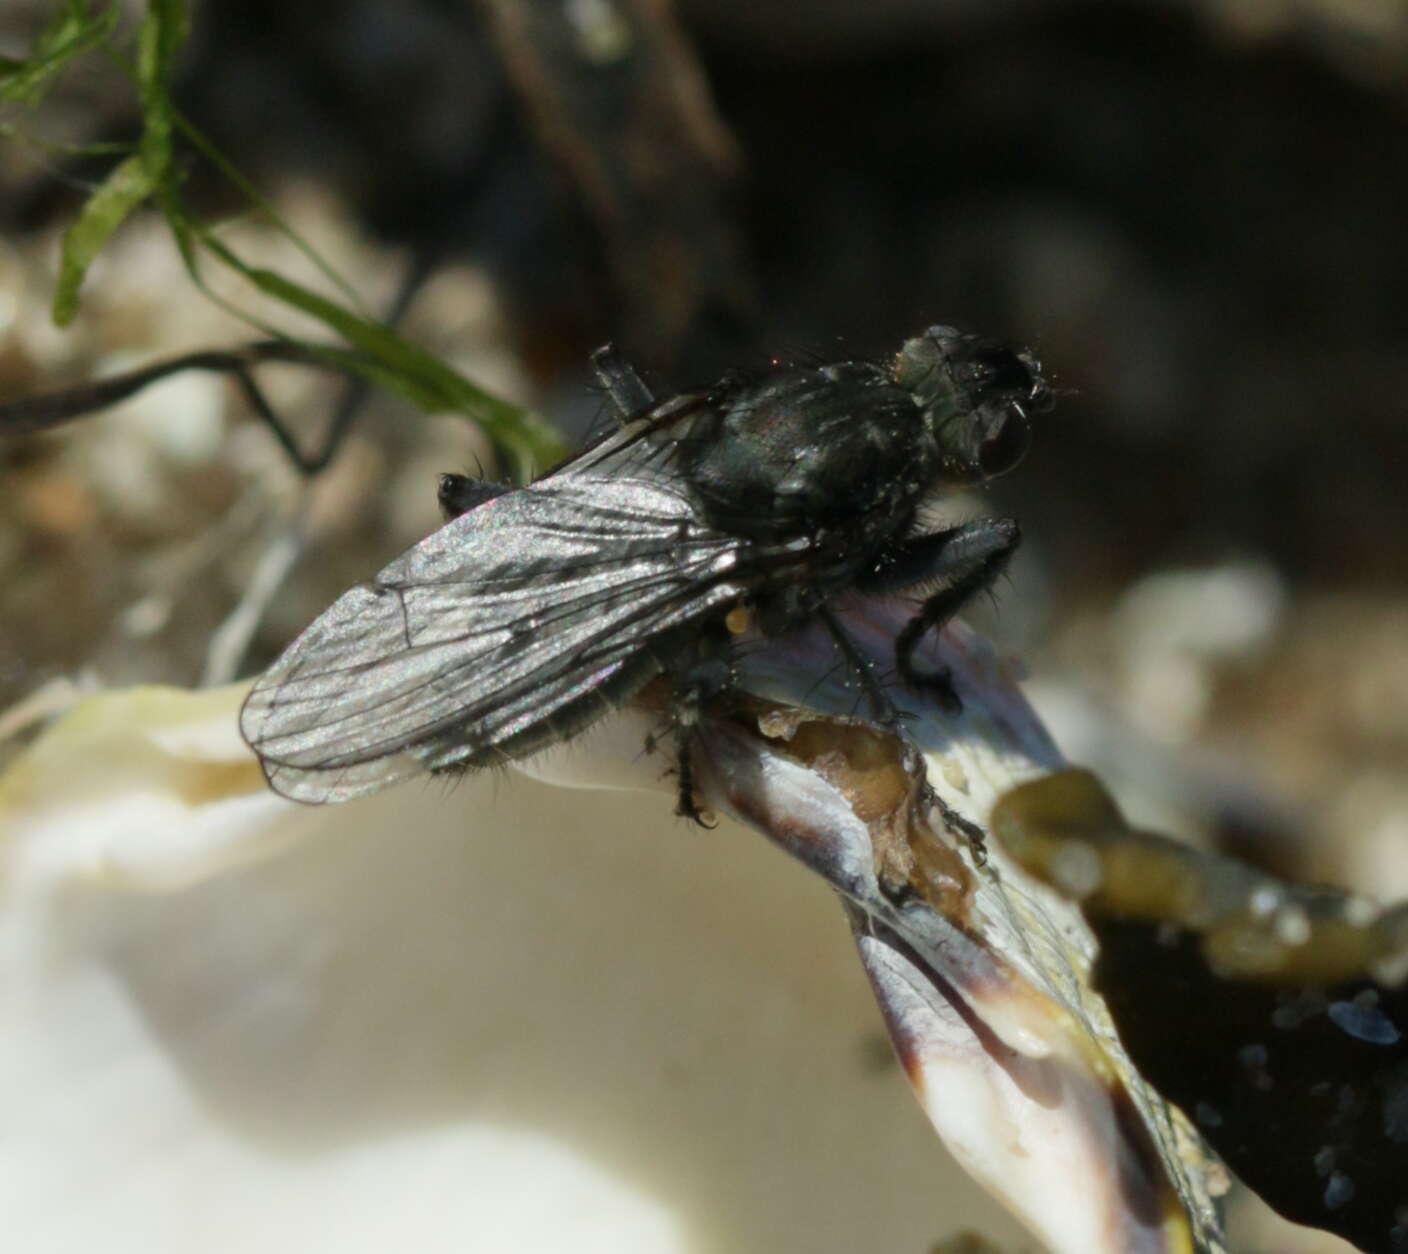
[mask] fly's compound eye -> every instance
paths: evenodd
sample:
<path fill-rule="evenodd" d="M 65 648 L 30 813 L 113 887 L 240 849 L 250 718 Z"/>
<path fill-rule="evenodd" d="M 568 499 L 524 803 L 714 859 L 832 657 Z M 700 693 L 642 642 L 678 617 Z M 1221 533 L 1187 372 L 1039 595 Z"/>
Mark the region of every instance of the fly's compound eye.
<path fill-rule="evenodd" d="M 975 398 L 998 395 L 1029 395 L 1039 377 L 1024 354 L 1020 355 L 1005 345 L 972 337 L 974 341 L 969 348 L 966 359 L 957 366 L 956 372 L 970 395 Z"/>
<path fill-rule="evenodd" d="M 1023 406 L 1026 413 L 1042 415 L 1049 413 L 1054 407 L 1056 402 L 1055 395 L 1042 378 L 1038 375 L 1032 387 L 1030 396 Z"/>
<path fill-rule="evenodd" d="M 1046 412 L 1051 406 L 1052 398 L 1038 364 L 1032 356 L 992 342 L 979 342 L 974 346 L 964 367 L 969 394 L 975 405 L 975 441 L 978 467 L 984 477 L 998 476 L 1014 468 L 1026 453 L 1031 435 L 1028 414 Z"/>
<path fill-rule="evenodd" d="M 1055 407 L 1056 397 L 1046 380 L 1039 362 L 1030 352 L 1023 351 L 1018 356 L 1028 372 L 1029 385 L 1028 396 L 1021 408 L 1029 415 L 1043 415 L 1048 413 Z"/>
<path fill-rule="evenodd" d="M 1030 425 L 1021 406 L 1012 401 L 989 406 L 982 415 L 978 445 L 978 462 L 984 477 L 993 477 L 1009 471 L 1019 463 L 1027 451 L 1030 441 Z"/>

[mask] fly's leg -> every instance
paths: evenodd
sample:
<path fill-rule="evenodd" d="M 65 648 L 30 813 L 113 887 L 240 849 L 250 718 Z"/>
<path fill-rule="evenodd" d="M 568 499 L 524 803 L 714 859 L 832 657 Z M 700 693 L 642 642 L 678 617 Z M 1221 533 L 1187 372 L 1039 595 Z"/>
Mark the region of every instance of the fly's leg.
<path fill-rule="evenodd" d="M 909 777 L 920 779 L 922 800 L 937 807 L 946 827 L 963 838 L 968 844 L 975 862 L 981 866 L 987 861 L 985 836 L 981 828 L 959 814 L 941 798 L 928 782 L 921 751 L 902 721 L 902 717 L 885 692 L 874 672 L 873 663 L 858 647 L 829 608 L 823 606 L 818 616 L 866 694 L 875 721 L 896 737 L 901 746 L 903 768 Z"/>
<path fill-rule="evenodd" d="M 870 707 L 872 720 L 907 741 L 900 714 L 885 692 L 875 673 L 873 662 L 858 647 L 830 608 L 823 605 L 817 612 L 818 618 L 832 639 L 851 673 L 861 686 Z"/>
<path fill-rule="evenodd" d="M 829 607 L 823 606 L 818 612 L 818 618 L 832 639 L 851 673 L 859 683 L 870 706 L 872 720 L 896 737 L 902 746 L 903 766 L 907 774 L 922 779 L 926 777 L 919 748 L 903 724 L 901 713 L 889 698 L 875 673 L 873 662 L 857 645 Z"/>
<path fill-rule="evenodd" d="M 710 829 L 716 825 L 708 820 L 696 801 L 693 756 L 694 730 L 697 721 L 697 705 L 692 699 L 677 706 L 674 724 L 674 746 L 676 755 L 678 788 L 676 814 L 706 829 Z"/>
<path fill-rule="evenodd" d="M 963 838 L 967 843 L 974 861 L 979 866 L 986 866 L 988 859 L 986 834 L 981 827 L 957 812 L 933 788 L 928 788 L 928 797 L 937 807 L 947 829 Z"/>
<path fill-rule="evenodd" d="M 612 343 L 594 350 L 590 358 L 593 371 L 616 412 L 618 419 L 623 423 L 655 404 L 655 398 L 632 365 Z M 438 500 L 443 516 L 449 521 L 510 490 L 508 486 L 457 474 L 443 474 L 440 478 Z"/>
<path fill-rule="evenodd" d="M 1020 542 L 1020 530 L 1015 520 L 985 519 L 963 525 L 950 532 L 929 578 L 942 581 L 942 586 L 928 597 L 919 611 L 901 631 L 895 642 L 897 667 L 902 678 L 914 688 L 932 693 L 949 712 L 957 714 L 963 709 L 947 669 L 921 673 L 914 665 L 913 654 L 924 634 L 942 627 L 973 596 L 991 586 L 1004 570 Z"/>
<path fill-rule="evenodd" d="M 593 352 L 590 359 L 594 373 L 621 421 L 625 422 L 653 406 L 656 399 L 633 366 L 620 352 L 614 344 L 607 344 Z"/>
<path fill-rule="evenodd" d="M 445 519 L 449 521 L 508 491 L 510 486 L 459 474 L 447 473 L 441 475 L 437 494 L 438 502 Z"/>
<path fill-rule="evenodd" d="M 949 713 L 961 713 L 962 705 L 946 669 L 923 673 L 914 666 L 913 654 L 925 633 L 942 627 L 973 596 L 990 586 L 1002 572 L 1021 541 L 1019 524 L 1009 519 L 982 519 L 908 541 L 894 550 L 881 569 L 860 584 L 861 591 L 890 592 L 920 583 L 934 589 L 895 640 L 896 663 L 901 678 L 913 688 L 931 693 Z"/>
<path fill-rule="evenodd" d="M 707 828 L 714 826 L 705 817 L 696 800 L 693 754 L 696 730 L 707 702 L 735 683 L 731 636 L 721 627 L 706 632 L 689 646 L 682 656 L 675 657 L 666 668 L 673 686 L 671 714 L 678 783 L 677 814 Z"/>
<path fill-rule="evenodd" d="M 693 752 L 695 744 L 695 733 L 706 701 L 728 686 L 729 669 L 725 666 L 721 677 L 718 665 L 708 663 L 692 668 L 677 681 L 672 708 L 672 729 L 676 762 L 676 775 L 678 787 L 676 814 L 707 829 L 715 825 L 707 820 L 697 802 Z"/>

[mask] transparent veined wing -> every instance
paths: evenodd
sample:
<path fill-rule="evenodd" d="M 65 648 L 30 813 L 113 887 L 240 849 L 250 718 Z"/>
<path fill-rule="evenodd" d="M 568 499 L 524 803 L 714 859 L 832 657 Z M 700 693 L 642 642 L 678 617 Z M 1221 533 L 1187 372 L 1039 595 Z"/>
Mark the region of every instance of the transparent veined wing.
<path fill-rule="evenodd" d="M 576 730 L 625 698 L 662 667 L 652 647 L 667 633 L 737 601 L 744 590 L 735 577 L 738 541 L 702 524 L 689 498 L 663 478 L 580 475 L 569 469 L 495 499 L 457 518 L 390 563 L 373 581 L 348 591 L 308 628 L 257 682 L 241 712 L 241 729 L 275 790 L 295 800 L 318 802 L 356 797 L 421 771 L 519 756 Z"/>

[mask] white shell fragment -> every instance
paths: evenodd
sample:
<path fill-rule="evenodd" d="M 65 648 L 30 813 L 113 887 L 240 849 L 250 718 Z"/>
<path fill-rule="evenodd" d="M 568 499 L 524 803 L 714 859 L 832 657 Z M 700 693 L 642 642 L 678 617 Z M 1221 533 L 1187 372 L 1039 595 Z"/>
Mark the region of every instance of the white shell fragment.
<path fill-rule="evenodd" d="M 494 1252 L 931 1249 L 960 1229 L 978 1229 L 1002 1250 L 1029 1248 L 1011 1216 L 1055 1254 L 1149 1254 L 1222 1249 L 1196 1139 L 1127 1069 L 1102 1007 L 1085 986 L 1091 941 L 1074 907 L 1023 877 L 990 841 L 984 867 L 938 814 L 911 813 L 915 791 L 892 738 L 848 717 L 859 698 L 841 682 L 826 637 L 809 633 L 744 651 L 747 698 L 705 720 L 698 754 L 705 799 L 725 820 L 705 834 L 672 819 L 670 758 L 641 747 L 662 722 L 647 701 L 527 765 L 540 781 L 490 772 L 411 783 L 358 803 L 306 808 L 272 797 L 234 727 L 241 691 L 116 693 L 82 704 L 0 775 L 0 1104 L 0 1208 L 17 1249 L 187 1251 L 193 1231 L 209 1251 L 419 1248 Z M 966 714 L 948 719 L 917 703 L 909 730 L 929 757 L 928 778 L 952 813 L 982 826 L 996 794 L 1060 762 L 998 661 L 968 636 L 952 635 L 920 662 L 952 665 Z M 944 1143 L 1000 1207 L 958 1173 L 869 1045 L 883 1028 L 834 918 L 834 897 L 727 817 L 735 814 L 808 865 L 843 899 L 867 974 L 911 1083 Z M 862 646 L 887 667 L 897 615 L 847 619 Z"/>
<path fill-rule="evenodd" d="M 214 1254 L 417 1251 L 486 1254 L 810 1254 L 831 1248 L 927 1251 L 962 1227 L 980 1230 L 1002 1250 L 1023 1249 L 1021 1230 L 945 1155 L 883 1047 L 884 1029 L 829 892 L 749 831 L 727 821 L 706 834 L 675 820 L 662 757 L 641 750 L 655 717 L 637 712 L 537 761 L 542 770 L 585 772 L 600 752 L 614 761 L 616 785 L 662 789 L 657 795 L 551 786 L 497 772 L 418 782 L 345 806 L 301 807 L 271 795 L 235 728 L 244 686 L 199 693 L 137 689 L 88 700 L 12 761 L 0 780 L 0 1196 L 5 1249 L 30 1254 Z"/>

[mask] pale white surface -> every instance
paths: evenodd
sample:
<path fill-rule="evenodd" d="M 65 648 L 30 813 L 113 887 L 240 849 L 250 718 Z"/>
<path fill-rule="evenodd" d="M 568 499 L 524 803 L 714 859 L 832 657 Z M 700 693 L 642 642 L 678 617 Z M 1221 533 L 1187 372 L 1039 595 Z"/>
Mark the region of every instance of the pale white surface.
<path fill-rule="evenodd" d="M 22 760 L 0 784 L 0 1204 L 7 1251 L 480 1251 L 901 1252 L 919 1254 L 959 1227 L 977 1227 L 1018 1251 L 1031 1243 L 948 1159 L 881 1043 L 884 1031 L 830 892 L 754 835 L 734 826 L 704 834 L 671 817 L 669 797 L 560 789 L 516 776 L 408 786 L 360 803 L 310 810 L 268 800 L 234 733 L 236 690 L 197 696 L 114 695 L 107 710 L 55 730 L 41 759 Z M 231 856 L 243 820 L 250 858 Z M 225 792 L 203 802 L 200 791 L 215 778 Z"/>

